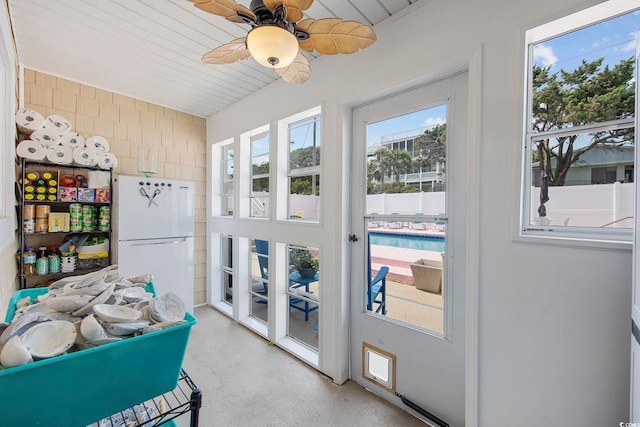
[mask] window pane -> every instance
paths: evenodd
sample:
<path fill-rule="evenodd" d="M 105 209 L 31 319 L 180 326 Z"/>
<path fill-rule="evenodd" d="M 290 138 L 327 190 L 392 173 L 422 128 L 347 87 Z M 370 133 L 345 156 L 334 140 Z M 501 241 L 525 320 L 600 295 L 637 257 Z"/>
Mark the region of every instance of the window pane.
<path fill-rule="evenodd" d="M 233 261 L 232 257 L 233 249 L 233 240 L 232 236 L 223 236 L 221 238 L 221 277 L 222 283 L 221 290 L 222 294 L 221 296 L 222 300 L 232 304 L 233 273 Z"/>
<path fill-rule="evenodd" d="M 290 170 L 301 168 L 320 166 L 320 146 L 321 142 L 320 133 L 320 117 L 316 116 L 309 119 L 289 125 L 289 144 L 290 142 L 289 153 Z"/>
<path fill-rule="evenodd" d="M 251 138 L 251 177 L 250 181 L 251 189 L 249 198 L 250 208 L 250 217 L 266 218 L 269 214 L 269 174 L 270 170 L 269 159 L 269 133 L 265 133 Z"/>
<path fill-rule="evenodd" d="M 394 213 L 423 213 L 433 215 L 445 213 L 446 145 L 447 138 L 446 117 L 446 103 L 435 107 L 367 125 L 367 213 L 389 214 Z"/>
<path fill-rule="evenodd" d="M 288 329 L 287 335 L 314 349 L 318 349 L 318 319 L 320 284 L 319 270 L 320 260 L 318 249 L 309 247 L 289 246 L 289 285 L 287 290 L 289 306 Z"/>
<path fill-rule="evenodd" d="M 532 143 L 530 225 L 539 225 L 606 228 L 624 228 L 631 229 L 633 225 L 633 199 L 634 191 L 633 178 L 634 164 L 633 127 L 613 130 L 604 130 L 596 132 L 572 134 L 535 140 Z"/>
<path fill-rule="evenodd" d="M 384 221 L 368 220 L 370 255 L 367 269 L 370 277 L 365 284 L 365 308 L 369 311 L 430 331 L 438 335 L 444 335 L 445 303 L 446 294 L 445 267 L 446 239 L 447 230 L 446 221 L 435 222 L 424 219 L 416 219 L 409 216 L 401 216 L 397 219 L 392 219 L 388 216 Z"/>
<path fill-rule="evenodd" d="M 255 318 L 267 324 L 268 318 L 268 308 L 267 310 L 268 298 L 269 275 L 268 272 L 268 242 L 261 240 L 253 240 L 251 250 L 251 271 L 249 295 L 251 300 L 250 303 L 250 315 Z"/>
<path fill-rule="evenodd" d="M 312 220 L 317 220 L 319 216 L 320 187 L 319 186 L 320 175 L 309 175 L 290 178 L 289 214 L 290 219 L 298 219 L 302 218 Z"/>
<path fill-rule="evenodd" d="M 634 86 L 633 82 L 635 47 L 635 33 L 640 30 L 640 16 L 633 12 L 550 39 L 532 45 L 532 63 L 530 71 L 532 78 L 532 111 L 531 124 L 533 132 L 540 132 L 630 117 L 634 116 Z"/>
<path fill-rule="evenodd" d="M 234 168 L 233 158 L 234 154 L 234 149 L 230 146 L 223 148 L 223 156 L 221 172 L 222 172 L 222 187 L 221 191 L 222 195 L 221 199 L 222 207 L 222 216 L 233 216 L 234 196 L 233 192 Z"/>

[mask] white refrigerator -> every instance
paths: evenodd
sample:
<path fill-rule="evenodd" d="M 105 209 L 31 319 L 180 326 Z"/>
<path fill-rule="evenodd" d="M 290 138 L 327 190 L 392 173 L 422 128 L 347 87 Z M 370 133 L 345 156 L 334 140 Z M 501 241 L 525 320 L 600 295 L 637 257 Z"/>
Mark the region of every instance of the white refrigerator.
<path fill-rule="evenodd" d="M 115 258 L 120 274 L 128 277 L 149 273 L 153 274 L 156 293 L 172 292 L 181 297 L 184 302 L 188 312 L 193 313 L 194 297 L 194 182 L 157 178 L 147 178 L 122 175 L 115 179 L 113 203 L 114 213 L 113 217 Z"/>

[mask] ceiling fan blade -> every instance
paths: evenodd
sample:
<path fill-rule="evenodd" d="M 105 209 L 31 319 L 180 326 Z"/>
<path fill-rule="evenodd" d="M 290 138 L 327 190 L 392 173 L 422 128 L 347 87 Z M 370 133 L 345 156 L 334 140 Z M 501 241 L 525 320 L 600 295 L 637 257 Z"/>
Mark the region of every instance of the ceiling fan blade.
<path fill-rule="evenodd" d="M 202 62 L 209 64 L 230 64 L 240 60 L 246 59 L 250 56 L 250 52 L 246 48 L 246 39 L 244 36 L 243 38 L 239 38 L 218 47 L 203 55 Z"/>
<path fill-rule="evenodd" d="M 310 19 L 306 19 L 295 25 L 296 30 L 302 30 L 310 35 L 309 39 L 300 41 L 300 48 L 311 53 L 314 50 L 322 54 L 334 55 L 335 54 L 350 54 L 367 47 L 374 43 L 377 39 L 374 31 L 369 27 L 356 21 L 345 21 L 339 18 L 328 18 L 318 20 Z"/>
<path fill-rule="evenodd" d="M 313 3 L 313 0 L 264 0 L 264 5 L 273 13 L 274 9 L 279 5 L 283 5 L 286 11 L 286 15 L 285 19 L 290 22 L 295 23 L 299 21 L 303 18 L 303 11 L 309 9 Z"/>
<path fill-rule="evenodd" d="M 194 6 L 202 10 L 225 18 L 230 21 L 237 23 L 244 23 L 247 21 L 242 19 L 242 15 L 254 22 L 256 18 L 254 13 L 246 7 L 237 3 L 233 0 L 187 0 L 195 3 Z"/>
<path fill-rule="evenodd" d="M 309 63 L 306 57 L 299 52 L 292 64 L 286 67 L 275 69 L 285 82 L 296 84 L 302 84 L 310 78 L 311 70 Z"/>

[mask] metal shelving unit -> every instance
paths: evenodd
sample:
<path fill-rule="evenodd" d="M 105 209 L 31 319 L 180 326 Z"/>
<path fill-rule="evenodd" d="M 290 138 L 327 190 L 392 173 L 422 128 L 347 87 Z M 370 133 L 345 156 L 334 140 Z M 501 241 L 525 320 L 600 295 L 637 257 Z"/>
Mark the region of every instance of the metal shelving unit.
<path fill-rule="evenodd" d="M 132 423 L 137 426 L 150 427 L 164 425 L 172 425 L 174 419 L 185 414 L 190 413 L 190 427 L 198 427 L 199 421 L 199 412 L 202 400 L 202 393 L 184 370 L 182 368 L 177 387 L 173 390 L 148 401 L 139 404 L 129 409 L 118 412 L 102 420 L 96 424 L 99 427 L 112 427 L 124 425 L 128 426 Z"/>
<path fill-rule="evenodd" d="M 112 170 L 104 170 L 97 167 L 92 167 L 72 165 L 65 165 L 21 159 L 17 172 L 16 189 L 16 195 L 19 202 L 16 208 L 20 230 L 20 244 L 18 264 L 20 283 L 20 289 L 31 288 L 39 282 L 45 282 L 54 281 L 62 277 L 83 274 L 98 270 L 103 267 L 90 268 L 66 273 L 51 273 L 39 276 L 35 275 L 27 276 L 23 274 L 24 261 L 23 257 L 25 248 L 32 242 L 46 242 L 45 247 L 54 242 L 56 247 L 63 241 L 66 235 L 75 234 L 83 234 L 107 237 L 111 244 L 111 228 L 107 230 L 81 231 L 53 232 L 43 232 L 25 233 L 23 223 L 24 204 L 39 204 L 48 205 L 52 208 L 52 212 L 62 212 L 67 211 L 70 204 L 75 202 L 67 202 L 47 200 L 25 200 L 25 187 L 28 171 L 56 170 L 56 182 L 63 173 L 74 175 L 81 173 L 86 173 L 93 170 L 109 173 L 109 188 L 110 200 L 106 202 L 77 202 L 84 205 L 90 205 L 95 207 L 106 206 L 111 207 L 113 190 L 111 180 Z M 111 248 L 109 248 L 109 255 L 107 264 L 111 264 Z"/>

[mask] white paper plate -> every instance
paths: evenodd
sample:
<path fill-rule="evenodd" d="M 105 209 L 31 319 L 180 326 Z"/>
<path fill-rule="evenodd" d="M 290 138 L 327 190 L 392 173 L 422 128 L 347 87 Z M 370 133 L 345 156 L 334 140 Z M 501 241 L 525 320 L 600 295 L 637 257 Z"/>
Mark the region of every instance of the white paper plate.
<path fill-rule="evenodd" d="M 183 320 L 186 314 L 185 304 L 176 294 L 167 292 L 151 300 L 149 304 L 149 312 L 152 318 L 160 322 Z"/>
<path fill-rule="evenodd" d="M 76 337 L 76 329 L 72 322 L 61 320 L 52 320 L 54 321 L 40 323 L 30 328 L 20 337 L 23 344 L 35 358 L 46 358 L 56 356 L 65 352 L 75 343 Z"/>
<path fill-rule="evenodd" d="M 134 322 L 140 318 L 141 312 L 131 308 L 123 306 L 106 304 L 95 304 L 93 308 L 94 313 L 101 319 L 107 322 Z"/>

